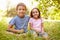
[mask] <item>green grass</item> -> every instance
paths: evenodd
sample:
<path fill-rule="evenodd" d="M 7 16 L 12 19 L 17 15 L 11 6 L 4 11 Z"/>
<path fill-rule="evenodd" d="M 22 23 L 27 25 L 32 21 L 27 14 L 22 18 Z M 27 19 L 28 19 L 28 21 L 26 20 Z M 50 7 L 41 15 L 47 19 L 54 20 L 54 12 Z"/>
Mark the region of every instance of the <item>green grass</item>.
<path fill-rule="evenodd" d="M 2 19 L 2 21 L 0 21 L 0 40 L 42 40 L 42 38 L 40 37 L 36 37 L 36 38 L 29 33 L 25 35 L 27 36 L 22 35 L 20 36 L 16 36 L 16 34 L 12 35 L 11 34 L 7 34 L 6 31 L 8 24 L 7 24 L 5 19 Z M 60 40 L 60 22 L 46 22 L 48 21 L 44 22 L 44 27 L 46 32 L 48 33 L 49 37 L 50 40 Z"/>
<path fill-rule="evenodd" d="M 60 22 L 45 22 L 44 25 L 45 25 L 45 29 L 48 33 L 50 38 L 50 40 L 60 40 L 60 36 L 59 38 L 60 34 Z"/>

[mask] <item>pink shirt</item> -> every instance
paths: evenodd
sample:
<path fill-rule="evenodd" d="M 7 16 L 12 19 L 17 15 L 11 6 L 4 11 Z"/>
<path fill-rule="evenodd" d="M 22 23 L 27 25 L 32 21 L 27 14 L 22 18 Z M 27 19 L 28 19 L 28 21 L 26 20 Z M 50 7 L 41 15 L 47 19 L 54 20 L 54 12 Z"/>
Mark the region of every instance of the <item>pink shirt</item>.
<path fill-rule="evenodd" d="M 37 20 L 33 18 L 30 18 L 29 23 L 33 24 L 32 25 L 32 28 L 35 29 L 35 30 L 40 32 L 44 30 L 43 29 L 41 26 L 42 21 L 43 23 L 42 19 L 37 19 Z"/>

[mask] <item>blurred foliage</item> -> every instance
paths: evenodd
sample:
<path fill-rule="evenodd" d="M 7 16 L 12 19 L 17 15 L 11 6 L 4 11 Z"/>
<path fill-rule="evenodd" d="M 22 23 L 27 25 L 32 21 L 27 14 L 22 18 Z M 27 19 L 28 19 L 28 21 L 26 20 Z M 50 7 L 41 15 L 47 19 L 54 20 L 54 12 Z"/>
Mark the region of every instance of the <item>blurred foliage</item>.
<path fill-rule="evenodd" d="M 0 10 L 0 17 L 1 15 L 3 11 L 4 10 Z"/>
<path fill-rule="evenodd" d="M 60 22 L 55 21 L 57 22 L 46 22 L 48 21 L 44 22 L 44 27 L 46 31 L 46 33 L 47 31 L 49 35 L 49 39 L 52 40 L 60 40 L 60 36 L 59 38 L 60 34 L 60 30 L 59 32 L 60 28 Z"/>
<path fill-rule="evenodd" d="M 17 15 L 16 8 L 9 8 L 11 9 L 7 10 L 7 14 L 4 16 L 9 17 L 13 17 Z M 28 16 L 29 13 L 28 8 L 26 13 Z"/>
<path fill-rule="evenodd" d="M 55 20 L 60 20 L 59 16 L 60 18 L 60 0 L 35 0 L 33 1 L 39 2 L 38 6 L 37 6 L 40 10 L 42 14 L 42 16 L 46 19 L 50 19 L 48 18 Z"/>
<path fill-rule="evenodd" d="M 35 1 L 39 3 L 37 6 L 40 10 L 41 12 L 42 17 L 46 19 L 59 20 L 60 20 L 60 0 L 35 0 L 31 2 L 32 5 Z M 12 17 L 16 16 L 17 13 L 16 12 L 15 8 L 10 8 L 9 10 L 9 2 L 8 0 L 7 11 L 6 12 L 8 13 L 4 16 L 8 17 Z M 29 11 L 28 8 L 26 14 L 29 15 Z"/>
<path fill-rule="evenodd" d="M 0 10 L 1 13 L 3 10 Z"/>
<path fill-rule="evenodd" d="M 8 24 L 7 24 L 5 19 L 7 18 L 3 18 L 0 22 L 0 40 L 42 40 L 42 37 L 36 37 L 32 36 L 32 35 L 29 31 L 26 35 L 14 34 L 10 34 L 6 32 L 6 30 L 8 26 Z M 45 21 L 44 24 L 44 28 L 47 33 L 48 33 L 49 37 L 50 40 L 60 40 L 60 22 L 55 21 L 57 22 L 51 22 Z"/>
<path fill-rule="evenodd" d="M 16 16 L 17 13 L 16 12 L 15 8 L 10 8 L 12 9 L 7 10 L 7 14 L 4 16 L 11 17 Z"/>

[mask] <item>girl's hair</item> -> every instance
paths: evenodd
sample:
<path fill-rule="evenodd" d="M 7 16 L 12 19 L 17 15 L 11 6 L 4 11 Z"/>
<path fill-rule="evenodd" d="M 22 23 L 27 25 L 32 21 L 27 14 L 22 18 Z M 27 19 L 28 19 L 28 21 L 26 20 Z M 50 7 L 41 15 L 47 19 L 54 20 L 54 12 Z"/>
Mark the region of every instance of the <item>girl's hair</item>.
<path fill-rule="evenodd" d="M 41 18 L 40 14 L 41 16 L 40 11 L 38 8 L 34 8 L 31 10 L 30 17 L 33 17 L 32 13 L 33 15 L 32 11 L 35 9 L 37 9 L 39 13 L 38 19 L 39 18 Z"/>
<path fill-rule="evenodd" d="M 18 5 L 17 3 L 16 10 L 18 10 L 18 7 L 21 6 L 25 7 L 25 9 L 27 9 L 25 4 L 23 3 L 19 3 Z"/>

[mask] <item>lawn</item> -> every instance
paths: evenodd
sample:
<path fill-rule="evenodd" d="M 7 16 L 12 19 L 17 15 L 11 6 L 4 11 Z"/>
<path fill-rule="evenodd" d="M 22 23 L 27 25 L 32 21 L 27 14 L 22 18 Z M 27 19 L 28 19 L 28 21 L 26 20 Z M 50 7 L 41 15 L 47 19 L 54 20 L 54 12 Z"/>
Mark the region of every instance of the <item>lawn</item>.
<path fill-rule="evenodd" d="M 8 24 L 5 19 L 2 19 L 0 22 L 0 40 L 44 40 L 40 37 L 36 37 L 36 38 L 29 33 L 25 35 L 27 36 L 22 35 L 20 36 L 15 36 L 18 34 L 13 34 L 13 35 L 11 34 L 7 34 L 6 31 Z M 45 31 L 48 33 L 49 37 L 50 40 L 60 40 L 60 22 L 51 22 L 45 21 L 44 24 Z"/>

